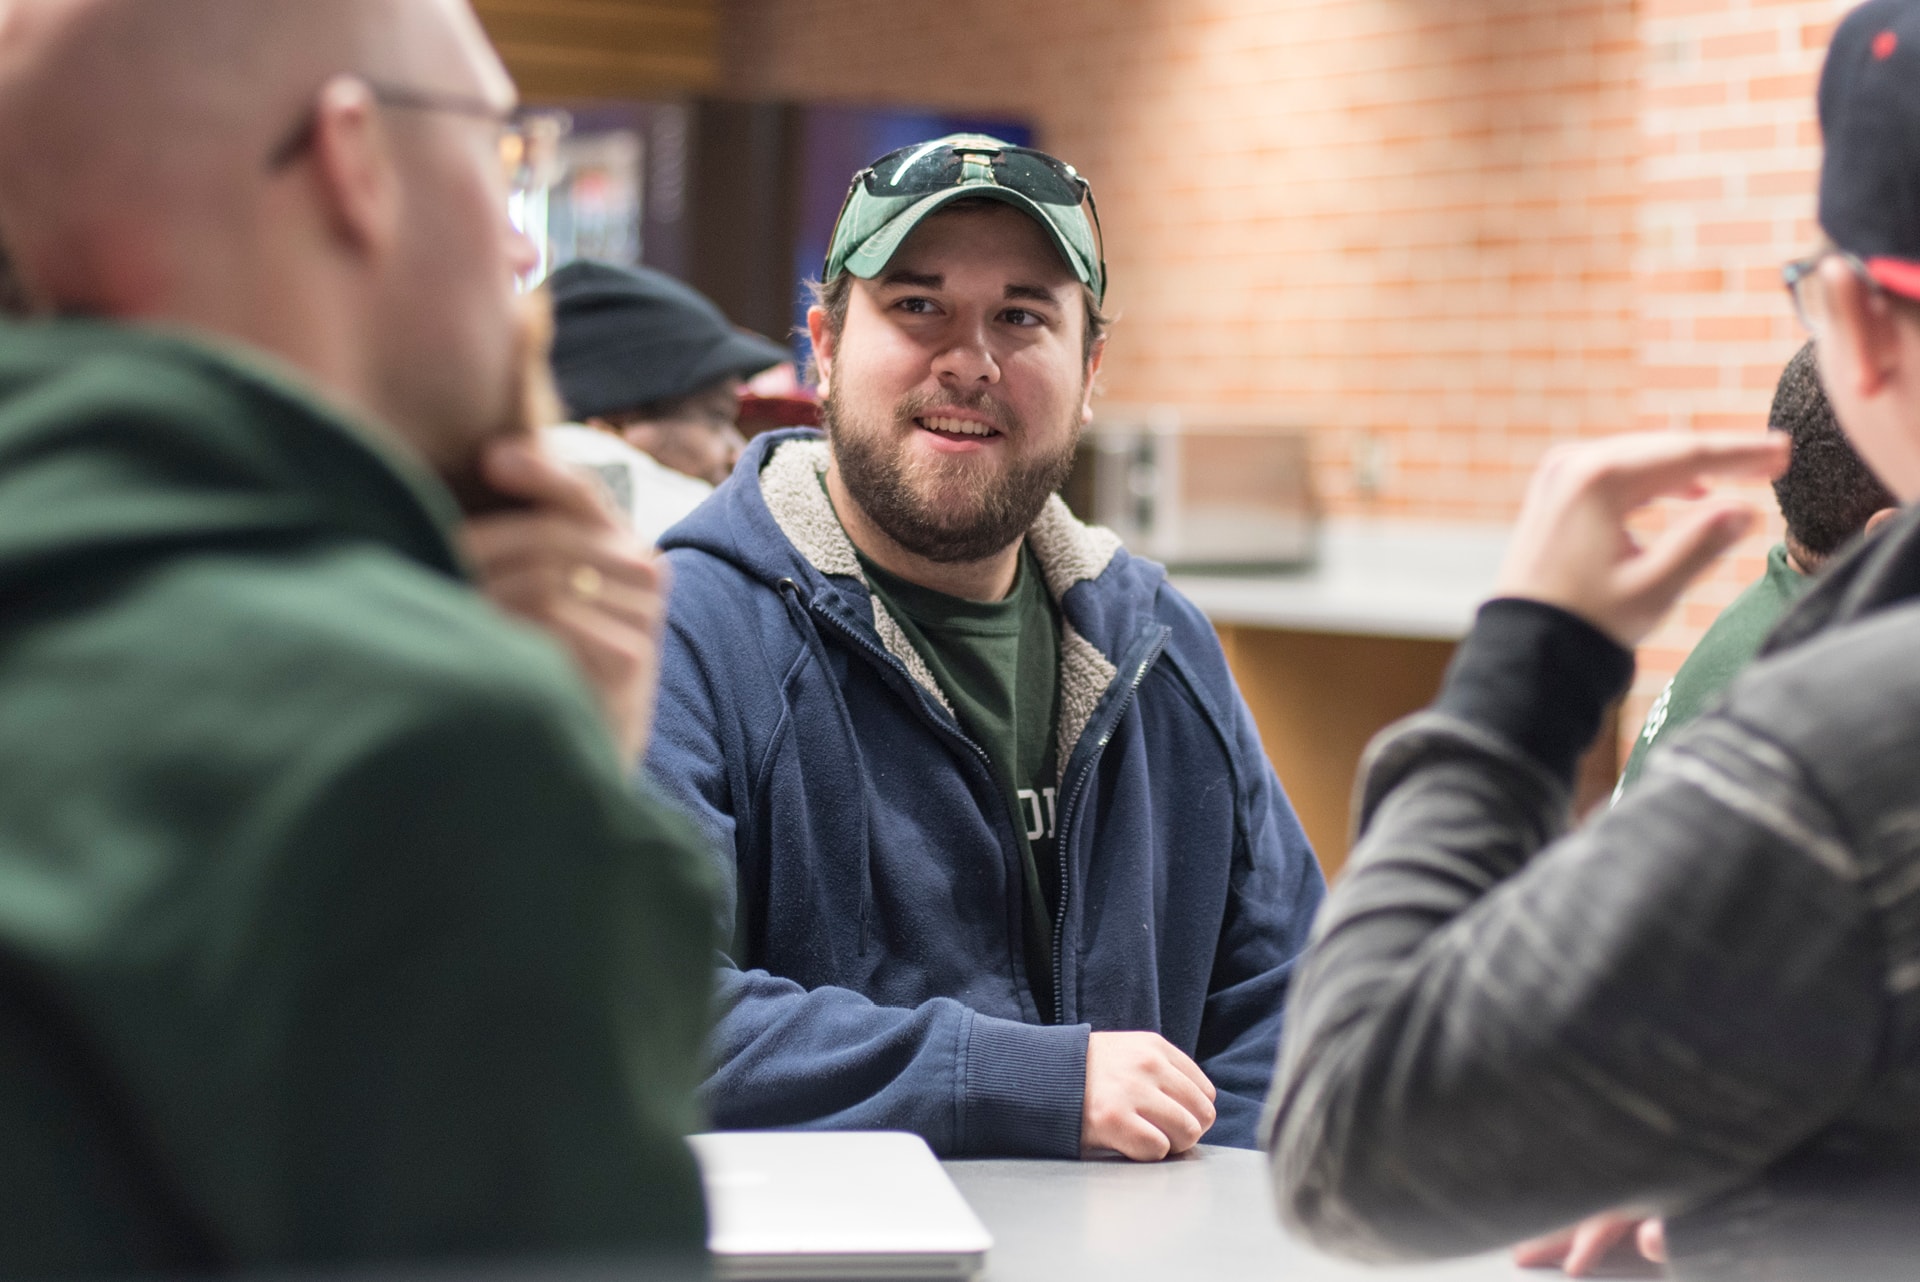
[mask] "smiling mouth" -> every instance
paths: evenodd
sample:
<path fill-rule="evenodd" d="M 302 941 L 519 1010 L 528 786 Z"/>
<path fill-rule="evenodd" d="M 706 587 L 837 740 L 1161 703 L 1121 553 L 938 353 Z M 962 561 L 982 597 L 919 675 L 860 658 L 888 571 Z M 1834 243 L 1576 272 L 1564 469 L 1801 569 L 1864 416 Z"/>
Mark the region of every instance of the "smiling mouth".
<path fill-rule="evenodd" d="M 919 428 L 943 436 L 979 439 L 996 437 L 1002 434 L 990 425 L 975 420 L 936 415 L 924 415 L 913 420 Z"/>

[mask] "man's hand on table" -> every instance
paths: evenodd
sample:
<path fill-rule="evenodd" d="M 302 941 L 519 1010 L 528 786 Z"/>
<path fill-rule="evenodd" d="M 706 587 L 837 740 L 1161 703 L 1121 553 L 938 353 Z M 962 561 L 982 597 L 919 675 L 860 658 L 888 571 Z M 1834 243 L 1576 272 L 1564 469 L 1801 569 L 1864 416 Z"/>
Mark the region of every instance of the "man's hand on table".
<path fill-rule="evenodd" d="M 1696 575 L 1743 536 L 1753 523 L 1754 513 L 1740 500 L 1712 499 L 1678 515 L 1663 533 L 1643 546 L 1628 531 L 1626 518 L 1645 505 L 1663 498 L 1706 499 L 1709 479 L 1769 479 L 1785 469 L 1791 444 L 1783 432 L 1753 433 L 1653 433 L 1625 435 L 1555 449 L 1546 457 L 1530 484 L 1495 594 L 1540 601 L 1574 613 L 1630 650 L 1653 629 Z"/>
<path fill-rule="evenodd" d="M 1516 1265 L 1528 1268 L 1562 1268 L 1568 1277 L 1584 1277 L 1613 1256 L 1616 1248 L 1631 1239 L 1649 1275 L 1657 1275 L 1666 1259 L 1664 1220 L 1617 1213 L 1608 1213 L 1592 1217 L 1580 1224 L 1517 1246 L 1512 1254 Z"/>
<path fill-rule="evenodd" d="M 1082 1152 L 1112 1151 L 1136 1161 L 1155 1161 L 1190 1150 L 1214 1123 L 1216 1089 L 1192 1059 L 1159 1035 L 1148 1032 L 1092 1032 L 1086 1058 L 1086 1084 L 1083 1108 Z"/>
<path fill-rule="evenodd" d="M 473 519 L 464 526 L 463 544 L 485 594 L 500 608 L 548 632 L 566 648 L 599 698 L 620 749 L 629 760 L 636 760 L 645 748 L 653 714 L 667 591 L 667 569 L 609 510 L 590 480 L 573 473 L 527 442 L 511 441 L 492 445 L 483 459 L 484 478 L 495 491 L 526 506 Z"/>

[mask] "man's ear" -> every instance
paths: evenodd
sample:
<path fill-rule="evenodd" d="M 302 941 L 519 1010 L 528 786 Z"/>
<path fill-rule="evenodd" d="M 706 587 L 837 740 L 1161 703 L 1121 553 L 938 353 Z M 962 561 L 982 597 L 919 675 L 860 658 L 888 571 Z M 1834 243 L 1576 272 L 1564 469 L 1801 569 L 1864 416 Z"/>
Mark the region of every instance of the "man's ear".
<path fill-rule="evenodd" d="M 1860 399 L 1872 399 L 1900 372 L 1902 346 L 1900 327 L 1893 302 L 1861 278 L 1849 265 L 1836 256 L 1830 257 L 1819 267 L 1828 316 L 1827 333 L 1821 339 L 1834 372 Z"/>
<path fill-rule="evenodd" d="M 393 243 L 398 233 L 400 201 L 397 168 L 390 147 L 390 137 L 381 124 L 370 87 L 356 78 L 341 76 L 325 84 L 317 99 L 312 136 L 314 178 L 330 229 L 353 249 L 377 254 Z"/>
<path fill-rule="evenodd" d="M 1090 424 L 1093 417 L 1092 403 L 1095 391 L 1097 376 L 1102 364 L 1108 340 L 1103 336 L 1095 341 L 1089 354 L 1084 384 L 1081 414 L 1083 426 Z"/>
<path fill-rule="evenodd" d="M 814 364 L 818 372 L 819 394 L 823 397 L 828 394 L 834 353 L 832 336 L 829 329 L 827 311 L 818 305 L 809 308 L 806 319 L 808 333 L 814 356 Z"/>
<path fill-rule="evenodd" d="M 1896 507 L 1888 507 L 1877 510 L 1869 516 L 1863 527 L 1863 533 L 1870 535 L 1898 514 L 1900 509 Z"/>

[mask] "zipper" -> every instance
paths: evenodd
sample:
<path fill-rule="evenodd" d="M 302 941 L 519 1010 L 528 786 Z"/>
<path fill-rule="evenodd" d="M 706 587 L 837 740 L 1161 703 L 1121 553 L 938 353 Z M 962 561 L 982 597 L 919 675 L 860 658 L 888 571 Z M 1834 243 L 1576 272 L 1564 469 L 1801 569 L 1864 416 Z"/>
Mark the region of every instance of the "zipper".
<path fill-rule="evenodd" d="M 1061 801 L 1056 822 L 1057 909 L 1053 922 L 1051 956 L 1053 1002 L 1051 1023 L 1060 1025 L 1064 1016 L 1063 942 L 1070 892 L 1068 836 L 1075 807 L 1094 768 L 1152 666 L 1164 651 L 1169 630 L 1162 626 L 1145 649 L 1121 697 L 1102 719 L 1102 730 Z M 963 731 L 935 713 L 923 691 L 898 658 L 822 606 L 809 601 L 807 610 L 832 626 L 833 630 L 906 684 L 924 720 L 970 750 L 988 782 L 989 792 L 995 787 L 989 755 Z M 792 587 L 798 603 L 798 584 Z M 1000 821 L 1010 826 L 1010 817 Z"/>
<path fill-rule="evenodd" d="M 1071 847 L 1068 840 L 1076 807 L 1094 768 L 1128 709 L 1150 669 L 1164 651 L 1169 631 L 1163 626 L 1140 659 L 1122 696 L 1103 719 L 1101 732 L 1062 799 L 1056 826 L 1056 864 L 1058 872 L 1058 897 L 1052 937 L 1052 970 L 1055 1024 L 1064 1021 L 1063 942 L 1069 907 Z"/>
<path fill-rule="evenodd" d="M 834 631 L 893 674 L 910 689 L 912 701 L 926 722 L 970 751 L 982 772 L 989 794 L 996 793 L 998 785 L 993 776 L 991 759 L 984 749 L 930 705 L 926 694 L 897 657 L 825 608 L 809 603 L 810 612 L 830 624 Z M 999 816 L 995 823 L 1002 828 L 1003 844 L 1011 836 L 1012 842 L 1004 848 L 1018 852 L 1018 836 L 1011 831 L 1011 819 L 1003 814 L 1004 807 L 996 807 L 990 812 Z M 1059 1023 L 1059 986 L 1056 978 L 1052 1023 Z M 1016 884 L 1024 886 L 1024 871 L 1017 868 Z M 799 599 L 798 588 L 795 584 L 795 599 Z"/>

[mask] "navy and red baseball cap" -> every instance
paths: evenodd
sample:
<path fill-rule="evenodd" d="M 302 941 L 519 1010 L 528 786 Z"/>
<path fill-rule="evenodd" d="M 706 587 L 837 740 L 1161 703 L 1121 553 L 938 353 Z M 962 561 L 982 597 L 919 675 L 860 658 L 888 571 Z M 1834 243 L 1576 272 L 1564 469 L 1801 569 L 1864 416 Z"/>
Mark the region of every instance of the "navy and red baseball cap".
<path fill-rule="evenodd" d="M 1889 292 L 1920 300 L 1920 0 L 1871 0 L 1850 12 L 1837 29 L 1825 62 L 1818 93 L 1818 106 L 1825 147 L 1819 190 L 1819 222 L 1834 246 L 1862 260 L 1870 277 Z"/>

